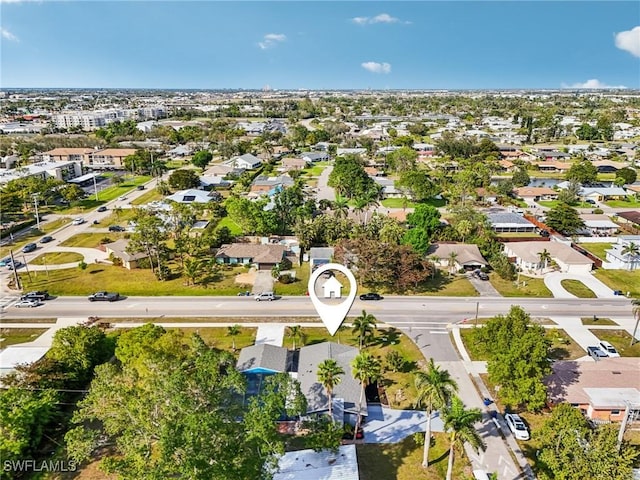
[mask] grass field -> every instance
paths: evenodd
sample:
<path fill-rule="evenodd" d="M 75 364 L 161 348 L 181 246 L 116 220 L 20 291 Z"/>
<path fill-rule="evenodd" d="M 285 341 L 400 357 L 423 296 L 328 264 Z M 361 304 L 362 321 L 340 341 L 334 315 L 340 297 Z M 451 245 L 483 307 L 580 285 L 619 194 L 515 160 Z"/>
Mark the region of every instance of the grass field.
<path fill-rule="evenodd" d="M 640 296 L 640 270 L 629 271 L 627 270 L 613 270 L 597 269 L 594 274 L 596 277 L 612 289 L 622 291 L 626 296 L 626 292 L 630 292 L 630 296 L 634 298 Z"/>
<path fill-rule="evenodd" d="M 111 225 L 125 225 L 136 216 L 136 210 L 132 208 L 128 208 L 126 209 L 118 209 L 114 210 L 111 214 L 106 217 L 98 224 L 92 224 L 90 228 L 106 228 Z"/>
<path fill-rule="evenodd" d="M 582 317 L 581 320 L 583 325 L 617 325 L 617 323 L 608 318 L 601 318 L 597 317 L 596 316 L 597 320 L 594 320 L 593 316 L 591 317 Z"/>
<path fill-rule="evenodd" d="M 50 270 L 48 279 L 43 275 L 36 277 L 31 282 L 25 273 L 20 275 L 25 290 L 48 290 L 51 295 L 83 296 L 100 290 L 115 291 L 125 296 L 201 296 L 234 295 L 242 291 L 246 290 L 246 286 L 235 284 L 234 279 L 237 274 L 247 271 L 242 267 L 238 267 L 232 270 L 221 270 L 221 279 L 206 285 L 185 285 L 185 279 L 180 277 L 164 281 L 158 281 L 153 273 L 147 269 L 138 269 L 128 270 L 122 267 L 102 264 L 89 264 L 86 270 L 72 269 Z"/>
<path fill-rule="evenodd" d="M 624 330 L 610 330 L 590 329 L 589 331 L 601 340 L 607 341 L 613 345 L 622 357 L 640 357 L 640 342 L 636 342 L 631 347 L 631 335 Z"/>
<path fill-rule="evenodd" d="M 310 266 L 308 262 L 304 262 L 301 266 L 295 265 L 293 269 L 296 273 L 296 281 L 292 283 L 286 284 L 279 282 L 275 282 L 274 287 L 274 291 L 279 295 L 305 295 L 308 288 L 308 282 L 310 274 Z"/>
<path fill-rule="evenodd" d="M 240 226 L 228 217 L 223 217 L 220 221 L 216 227 L 216 231 L 217 230 L 223 227 L 227 227 L 230 231 L 232 235 L 237 236 L 242 235 L 242 230 Z"/>
<path fill-rule="evenodd" d="M 43 254 L 37 257 L 33 260 L 28 263 L 38 265 L 56 265 L 68 263 L 79 262 L 83 260 L 83 256 L 81 254 L 72 252 L 52 252 Z"/>
<path fill-rule="evenodd" d="M 551 208 L 555 207 L 562 202 L 555 200 L 543 200 L 536 202 L 540 205 L 546 207 Z M 573 208 L 596 208 L 596 205 L 585 202 L 575 202 L 570 204 Z"/>
<path fill-rule="evenodd" d="M 257 328 L 240 327 L 240 333 L 236 336 L 232 337 L 228 335 L 228 328 L 224 327 L 212 327 L 208 328 L 179 328 L 187 334 L 194 333 L 198 333 L 201 338 L 210 346 L 221 350 L 225 350 L 236 354 L 242 348 L 253 345 L 255 342 Z M 233 344 L 235 340 L 235 353 L 233 350 Z"/>
<path fill-rule="evenodd" d="M 160 201 L 165 197 L 155 188 L 149 190 L 139 197 L 131 201 L 131 205 L 143 205 L 155 201 Z"/>
<path fill-rule="evenodd" d="M 449 445 L 448 435 L 440 432 L 434 432 L 435 443 L 430 449 L 430 460 L 431 464 L 427 470 L 421 466 L 423 447 L 416 444 L 413 437 L 409 437 L 401 442 L 393 444 L 364 444 L 356 446 L 360 478 L 364 480 L 378 479 L 413 480 L 440 480 L 445 478 L 447 469 Z M 452 479 L 473 478 L 469 462 L 465 453 L 455 452 Z"/>
<path fill-rule="evenodd" d="M 599 258 L 605 261 L 606 255 L 605 251 L 612 247 L 612 243 L 580 243 L 580 247 L 585 249 Z"/>
<path fill-rule="evenodd" d="M 68 247 L 97 248 L 103 239 L 109 238 L 111 243 L 112 242 L 124 237 L 124 233 L 114 232 L 107 233 L 82 233 L 74 235 L 60 244 L 61 246 Z"/>
<path fill-rule="evenodd" d="M 69 207 L 61 210 L 57 213 L 66 214 L 80 214 L 94 209 L 103 204 L 113 200 L 131 191 L 139 185 L 141 185 L 149 181 L 153 177 L 147 176 L 137 176 L 132 178 L 128 178 L 125 182 L 119 185 L 114 185 L 104 189 L 98 193 L 98 200 L 95 199 L 95 195 L 91 195 L 84 199 L 74 203 Z"/>
<path fill-rule="evenodd" d="M 2 349 L 9 346 L 27 342 L 31 342 L 47 331 L 47 329 L 19 328 L 2 328 L 0 331 L 0 349 Z"/>
<path fill-rule="evenodd" d="M 401 293 L 405 295 L 449 296 L 470 297 L 478 296 L 477 292 L 473 286 L 466 277 L 455 275 L 450 277 L 442 271 L 438 271 L 434 278 L 430 278 L 416 290 L 408 290 Z M 364 293 L 372 290 L 365 287 L 360 287 L 359 292 Z M 383 291 L 380 293 L 388 293 Z"/>
<path fill-rule="evenodd" d="M 490 273 L 490 280 L 492 284 L 500 294 L 506 297 L 526 297 L 524 296 L 547 298 L 553 297 L 551 291 L 547 288 L 542 279 L 531 278 L 522 276 L 520 278 L 520 287 L 516 286 L 514 281 L 504 280 L 495 273 Z M 524 281 L 526 285 L 521 285 Z"/>
<path fill-rule="evenodd" d="M 564 288 L 570 293 L 574 295 L 579 298 L 597 298 L 596 294 L 583 283 L 578 280 L 562 280 L 560 285 Z"/>
<path fill-rule="evenodd" d="M 16 240 L 0 248 L 0 256 L 4 257 L 9 254 L 11 249 L 15 253 L 28 243 L 36 241 L 45 234 L 49 234 L 69 223 L 71 220 L 67 218 L 60 218 L 50 222 L 45 223 L 41 222 L 39 231 L 35 227 L 31 229 L 27 235 L 14 239 Z"/>
<path fill-rule="evenodd" d="M 628 200 L 611 200 L 604 202 L 607 206 L 614 208 L 640 208 L 640 202 L 636 199 L 630 199 Z"/>

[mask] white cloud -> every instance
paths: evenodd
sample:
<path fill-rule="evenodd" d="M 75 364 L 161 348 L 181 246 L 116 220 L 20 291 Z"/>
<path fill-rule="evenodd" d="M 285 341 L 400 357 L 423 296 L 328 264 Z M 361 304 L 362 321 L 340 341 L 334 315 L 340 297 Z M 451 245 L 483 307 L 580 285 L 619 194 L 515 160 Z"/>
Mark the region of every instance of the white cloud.
<path fill-rule="evenodd" d="M 352 22 L 359 25 L 363 25 L 381 23 L 400 23 L 409 24 L 412 22 L 406 21 L 402 21 L 398 18 L 390 15 L 386 13 L 382 13 L 372 17 L 355 17 L 351 19 Z"/>
<path fill-rule="evenodd" d="M 391 65 L 385 62 L 381 63 L 370 61 L 368 62 L 363 62 L 361 65 L 363 68 L 373 73 L 382 73 L 387 74 L 391 72 Z"/>
<path fill-rule="evenodd" d="M 274 47 L 279 43 L 283 42 L 287 39 L 286 35 L 282 34 L 269 33 L 269 34 L 264 35 L 263 40 L 257 44 L 262 50 L 268 49 Z"/>
<path fill-rule="evenodd" d="M 612 86 L 604 84 L 600 80 L 596 79 L 590 79 L 585 82 L 570 84 L 571 85 L 566 84 L 562 84 L 563 88 L 588 89 L 624 89 L 628 87 L 623 86 Z"/>
<path fill-rule="evenodd" d="M 615 35 L 615 43 L 616 47 L 622 50 L 626 51 L 630 53 L 636 57 L 640 57 L 640 26 L 636 26 L 630 30 L 620 32 Z"/>
<path fill-rule="evenodd" d="M 20 42 L 19 41 L 18 37 L 17 37 L 9 31 L 4 28 L 0 28 L 0 35 L 5 39 L 9 41 L 18 42 Z"/>

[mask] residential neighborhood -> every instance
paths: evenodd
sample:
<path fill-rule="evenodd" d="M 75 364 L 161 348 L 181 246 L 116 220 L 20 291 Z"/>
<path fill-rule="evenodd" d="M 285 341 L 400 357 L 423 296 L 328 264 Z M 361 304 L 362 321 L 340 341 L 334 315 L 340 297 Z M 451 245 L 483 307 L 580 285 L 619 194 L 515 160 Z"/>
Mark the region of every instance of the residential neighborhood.
<path fill-rule="evenodd" d="M 52 458 L 78 466 L 78 479 L 100 470 L 108 478 L 145 478 L 141 467 L 150 457 L 152 471 L 185 478 L 415 478 L 498 479 L 596 478 L 592 459 L 601 456 L 615 479 L 629 478 L 640 466 L 640 185 L 636 169 L 640 154 L 640 112 L 637 91 L 615 90 L 596 94 L 571 91 L 405 92 L 258 90 L 186 91 L 137 90 L 109 93 L 111 109 L 92 107 L 103 94 L 97 91 L 3 89 L 0 101 L 0 215 L 1 288 L 0 363 L 3 403 L 0 415 L 15 445 L 0 441 L 0 455 L 11 460 Z M 335 335 L 328 334 L 309 296 L 333 306 L 353 291 L 340 271 L 316 272 L 331 262 L 346 266 L 358 281 L 353 303 Z M 389 463 L 392 456 L 405 459 L 403 465 Z"/>

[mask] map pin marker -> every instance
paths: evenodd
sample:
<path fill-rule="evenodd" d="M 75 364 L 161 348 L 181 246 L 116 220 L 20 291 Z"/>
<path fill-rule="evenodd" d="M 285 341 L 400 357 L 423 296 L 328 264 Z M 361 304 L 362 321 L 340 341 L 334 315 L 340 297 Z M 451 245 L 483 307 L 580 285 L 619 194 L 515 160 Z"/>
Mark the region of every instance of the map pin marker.
<path fill-rule="evenodd" d="M 316 310 L 330 334 L 333 336 L 337 331 L 343 322 L 353 303 L 357 292 L 357 285 L 355 277 L 351 271 L 343 265 L 335 263 L 328 263 L 317 268 L 311 275 L 308 284 L 308 289 L 309 295 Z M 344 274 L 348 279 L 350 284 L 349 293 L 343 302 L 336 305 L 323 303 L 318 297 L 315 292 L 315 285 L 317 280 L 323 272 L 336 270 Z M 342 286 L 334 276 L 329 278 L 323 286 L 325 298 L 342 298 L 341 290 Z"/>

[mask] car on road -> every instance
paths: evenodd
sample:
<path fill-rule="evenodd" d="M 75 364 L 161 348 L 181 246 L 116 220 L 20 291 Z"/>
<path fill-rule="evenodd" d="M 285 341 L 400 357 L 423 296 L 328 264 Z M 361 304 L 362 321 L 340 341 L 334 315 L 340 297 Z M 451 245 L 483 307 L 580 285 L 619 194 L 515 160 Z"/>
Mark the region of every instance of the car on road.
<path fill-rule="evenodd" d="M 366 301 L 371 300 L 381 300 L 385 297 L 383 297 L 377 293 L 373 292 L 369 292 L 359 296 L 360 300 Z"/>
<path fill-rule="evenodd" d="M 275 300 L 275 296 L 273 292 L 263 292 L 259 294 L 258 294 L 254 297 L 256 301 L 261 301 L 265 300 L 267 301 L 271 301 Z"/>
<path fill-rule="evenodd" d="M 606 353 L 608 357 L 620 357 L 620 355 L 612 344 L 606 341 L 601 341 L 599 344 L 600 349 L 605 353 Z"/>
<path fill-rule="evenodd" d="M 121 232 L 125 231 L 125 228 L 121 226 L 117 225 L 112 225 L 108 227 L 108 231 L 111 232 Z"/>
<path fill-rule="evenodd" d="M 144 185 L 140 185 L 136 187 L 138 189 L 136 190 L 142 191 L 140 190 L 145 190 L 145 186 Z"/>
<path fill-rule="evenodd" d="M 599 361 L 600 359 L 605 358 L 608 356 L 605 352 L 601 350 L 599 346 L 589 346 L 588 345 L 587 350 L 588 355 L 592 357 L 595 361 Z"/>
<path fill-rule="evenodd" d="M 19 261 L 16 260 L 16 261 L 12 263 L 10 260 L 7 264 L 7 268 L 10 270 L 19 269 L 26 265 L 23 262 Z"/>
<path fill-rule="evenodd" d="M 37 245 L 34 243 L 29 243 L 25 245 L 22 250 L 23 253 L 29 253 L 34 251 L 37 249 Z"/>
<path fill-rule="evenodd" d="M 53 241 L 53 237 L 48 235 L 46 236 L 44 236 L 40 241 L 40 243 L 48 243 L 52 241 Z"/>
<path fill-rule="evenodd" d="M 100 206 L 97 210 L 97 212 L 103 212 L 107 211 L 107 207 L 103 205 L 104 206 Z"/>
<path fill-rule="evenodd" d="M 507 413 L 504 417 L 507 424 L 510 430 L 514 435 L 517 440 L 529 440 L 530 438 L 529 430 L 521 418 L 518 414 L 511 413 Z"/>
<path fill-rule="evenodd" d="M 17 308 L 31 308 L 36 307 L 43 304 L 39 300 L 33 299 L 24 299 L 26 300 L 21 300 L 14 305 Z"/>
<path fill-rule="evenodd" d="M 126 201 L 127 199 L 127 197 L 123 195 L 124 196 L 119 197 L 119 199 L 117 200 L 122 201 Z"/>
<path fill-rule="evenodd" d="M 11 258 L 10 257 L 6 257 L 6 258 L 0 260 L 0 267 L 5 266 L 5 267 L 11 262 Z"/>
<path fill-rule="evenodd" d="M 22 295 L 20 298 L 22 300 L 35 300 L 42 301 L 47 300 L 51 297 L 47 291 L 32 291 Z"/>
<path fill-rule="evenodd" d="M 97 301 L 107 301 L 112 302 L 116 301 L 120 299 L 119 293 L 115 292 L 111 293 L 104 291 L 100 291 L 88 296 L 88 300 L 92 302 Z"/>
<path fill-rule="evenodd" d="M 77 218 L 72 221 L 72 225 L 80 225 L 84 223 L 85 223 L 85 221 L 84 219 L 79 217 L 80 218 Z"/>

